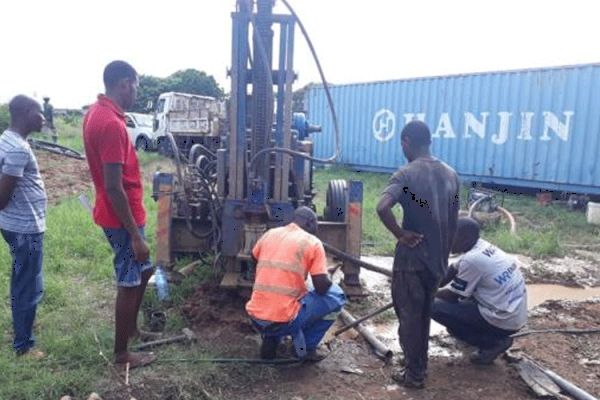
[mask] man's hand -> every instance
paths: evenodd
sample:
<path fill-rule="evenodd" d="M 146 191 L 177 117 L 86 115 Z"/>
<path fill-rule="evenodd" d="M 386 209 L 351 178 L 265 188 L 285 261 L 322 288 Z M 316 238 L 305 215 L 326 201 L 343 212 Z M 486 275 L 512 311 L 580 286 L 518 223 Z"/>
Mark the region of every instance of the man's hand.
<path fill-rule="evenodd" d="M 146 243 L 140 235 L 136 235 L 132 240 L 132 247 L 136 261 L 140 263 L 146 262 L 149 258 L 149 248 Z"/>
<path fill-rule="evenodd" d="M 399 243 L 408 247 L 413 248 L 420 244 L 425 236 L 411 231 L 403 230 L 398 234 L 397 239 Z"/>
<path fill-rule="evenodd" d="M 385 227 L 396 237 L 399 243 L 410 248 L 413 248 L 423 241 L 424 235 L 402 229 L 398 224 L 392 210 L 392 208 L 395 202 L 392 196 L 385 192 L 380 199 L 377 208 L 377 213 Z"/>

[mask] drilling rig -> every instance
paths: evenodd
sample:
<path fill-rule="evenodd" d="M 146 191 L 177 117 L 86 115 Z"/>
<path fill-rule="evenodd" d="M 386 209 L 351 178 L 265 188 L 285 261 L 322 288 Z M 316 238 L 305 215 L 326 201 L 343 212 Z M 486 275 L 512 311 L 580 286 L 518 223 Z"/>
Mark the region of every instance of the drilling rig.
<path fill-rule="evenodd" d="M 291 14 L 274 14 L 274 0 L 238 0 L 232 16 L 232 59 L 229 74 L 231 85 L 226 132 L 217 140 L 208 137 L 206 142 L 197 141 L 187 153 L 175 152 L 176 173 L 156 173 L 153 188 L 158 207 L 156 263 L 167 268 L 172 265 L 176 256 L 181 254 L 198 255 L 213 253 L 214 266 L 221 275 L 221 287 L 238 290 L 252 288 L 255 273 L 251 253 L 254 244 L 267 229 L 291 222 L 295 208 L 305 205 L 314 209 L 313 167 L 315 162 L 331 162 L 334 158 L 319 161 L 313 157 L 313 136 L 322 129 L 310 123 L 304 115 L 292 113 L 292 86 L 297 77 L 294 71 L 294 44 L 296 25 L 300 25 L 312 49 L 312 45 L 294 10 L 283 0 Z M 325 216 L 320 217 L 318 235 L 324 242 L 355 257 L 360 257 L 362 205 L 362 182 L 339 179 L 329 182 L 326 198 Z M 360 295 L 359 268 L 349 264 L 343 264 L 344 285 L 348 295 Z"/>

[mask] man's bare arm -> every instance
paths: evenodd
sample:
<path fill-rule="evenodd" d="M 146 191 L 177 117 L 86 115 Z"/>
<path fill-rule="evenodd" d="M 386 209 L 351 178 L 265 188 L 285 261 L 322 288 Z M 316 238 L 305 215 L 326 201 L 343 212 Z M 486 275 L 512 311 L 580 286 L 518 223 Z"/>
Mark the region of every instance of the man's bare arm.
<path fill-rule="evenodd" d="M 436 296 L 438 298 L 445 301 L 452 303 L 456 303 L 459 301 L 460 297 L 459 295 L 455 293 L 448 289 L 441 289 L 437 291 Z"/>
<path fill-rule="evenodd" d="M 130 235 L 132 242 L 132 247 L 135 255 L 136 261 L 141 262 L 147 261 L 149 257 L 149 249 L 142 237 L 139 231 L 131 210 L 122 182 L 122 164 L 103 164 L 104 185 L 107 195 L 111 203 L 113 209 L 123 226 Z"/>
<path fill-rule="evenodd" d="M 316 275 L 311 275 L 312 279 L 313 285 L 317 294 L 322 295 L 326 294 L 332 284 L 332 283 L 327 274 L 320 274 Z"/>
<path fill-rule="evenodd" d="M 457 274 L 458 270 L 454 264 L 453 264 L 449 266 L 449 267 L 445 277 L 444 277 L 440 283 L 439 287 L 443 287 L 445 286 L 452 281 Z"/>
<path fill-rule="evenodd" d="M 19 178 L 17 177 L 2 174 L 0 177 L 0 210 L 3 210 L 8 204 L 10 200 Z"/>

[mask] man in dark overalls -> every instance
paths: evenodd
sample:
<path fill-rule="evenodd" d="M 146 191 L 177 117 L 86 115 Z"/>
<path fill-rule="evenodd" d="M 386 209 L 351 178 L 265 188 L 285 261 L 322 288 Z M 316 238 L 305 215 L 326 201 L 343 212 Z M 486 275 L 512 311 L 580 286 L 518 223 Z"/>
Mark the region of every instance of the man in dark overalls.
<path fill-rule="evenodd" d="M 405 357 L 405 369 L 393 374 L 392 378 L 407 387 L 423 388 L 426 375 L 431 306 L 440 282 L 445 275 L 448 265 L 448 258 L 455 234 L 459 208 L 459 182 L 456 171 L 430 154 L 431 134 L 426 124 L 420 121 L 412 121 L 405 126 L 401 134 L 401 143 L 404 154 L 409 162 L 393 174 L 377 205 L 377 212 L 382 222 L 397 240 L 393 271 L 392 294 L 395 311 L 400 323 L 399 330 L 400 343 Z M 397 203 L 404 209 L 402 226 L 398 225 L 391 208 Z"/>

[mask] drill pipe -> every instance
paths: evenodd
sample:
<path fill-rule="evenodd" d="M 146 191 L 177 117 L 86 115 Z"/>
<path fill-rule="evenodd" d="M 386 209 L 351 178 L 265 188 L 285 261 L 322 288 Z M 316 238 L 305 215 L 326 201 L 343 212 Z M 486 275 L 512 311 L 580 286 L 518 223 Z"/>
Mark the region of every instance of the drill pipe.
<path fill-rule="evenodd" d="M 344 332 L 373 317 L 393 307 L 393 303 L 390 303 L 360 318 L 349 324 L 348 324 L 334 332 L 334 336 L 337 336 Z"/>
<path fill-rule="evenodd" d="M 392 271 L 388 269 L 377 266 L 363 261 L 330 245 L 324 242 L 323 241 L 323 245 L 326 251 L 341 259 L 352 263 L 366 269 L 383 274 L 389 277 L 392 277 Z"/>
<path fill-rule="evenodd" d="M 372 332 L 362 325 L 359 324 L 354 327 L 367 341 L 373 348 L 376 355 L 385 361 L 387 361 L 391 359 L 394 353 L 380 341 L 378 340 Z M 355 323 L 356 319 L 349 313 L 346 310 L 342 309 L 340 316 L 345 324 L 347 325 Z"/>

